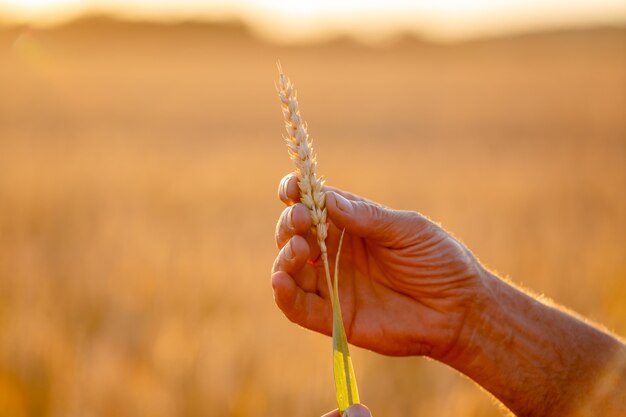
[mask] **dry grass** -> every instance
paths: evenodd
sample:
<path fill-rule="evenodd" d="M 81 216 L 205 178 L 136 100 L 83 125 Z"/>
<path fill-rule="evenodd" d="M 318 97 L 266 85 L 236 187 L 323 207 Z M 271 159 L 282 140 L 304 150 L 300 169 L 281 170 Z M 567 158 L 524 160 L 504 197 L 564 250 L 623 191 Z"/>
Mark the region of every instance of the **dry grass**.
<path fill-rule="evenodd" d="M 625 58 L 624 30 L 558 34 L 443 47 L 407 42 L 383 50 L 345 43 L 293 48 L 268 47 L 239 35 L 190 26 L 120 28 L 104 24 L 22 34 L 20 43 L 10 48 L 15 34 L 0 34 L 0 383 L 0 416 L 249 416 L 320 415 L 334 406 L 328 339 L 289 324 L 273 304 L 268 273 L 275 255 L 273 225 L 283 206 L 275 197 L 278 180 L 292 169 L 280 140 L 280 118 L 273 83 L 276 57 L 288 67 L 307 103 L 306 112 L 329 182 L 397 208 L 417 209 L 451 229 L 489 266 L 624 335 L 626 331 L 625 282 L 626 179 Z M 489 397 L 464 378 L 438 364 L 420 358 L 390 359 L 354 348 L 362 400 L 379 415 L 501 416 Z"/>

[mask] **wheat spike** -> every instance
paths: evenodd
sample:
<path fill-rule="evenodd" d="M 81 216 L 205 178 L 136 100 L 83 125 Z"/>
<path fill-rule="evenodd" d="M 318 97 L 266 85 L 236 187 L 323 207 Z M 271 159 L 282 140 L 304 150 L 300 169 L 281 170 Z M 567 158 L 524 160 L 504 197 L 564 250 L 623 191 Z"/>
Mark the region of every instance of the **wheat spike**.
<path fill-rule="evenodd" d="M 309 209 L 312 217 L 312 228 L 315 233 L 320 249 L 320 253 L 324 266 L 333 315 L 332 335 L 333 341 L 333 370 L 337 403 L 341 414 L 351 405 L 359 403 L 359 396 L 341 312 L 338 287 L 339 257 L 345 229 L 340 238 L 335 267 L 334 286 L 330 274 L 327 247 L 325 241 L 328 233 L 327 214 L 325 206 L 325 197 L 322 191 L 323 179 L 316 176 L 316 157 L 312 146 L 312 142 L 307 132 L 307 127 L 300 114 L 295 88 L 291 82 L 284 74 L 278 63 L 279 77 L 278 93 L 281 101 L 287 134 L 285 139 L 290 157 L 295 163 L 301 200 Z"/>
<path fill-rule="evenodd" d="M 312 228 L 320 248 L 321 256 L 324 265 L 329 293 L 332 303 L 332 287 L 326 242 L 328 232 L 327 213 L 325 206 L 325 196 L 322 190 L 324 182 L 323 178 L 316 175 L 316 159 L 311 140 L 307 131 L 307 126 L 300 114 L 296 91 L 291 81 L 284 74 L 279 63 L 278 65 L 279 77 L 278 94 L 281 101 L 287 135 L 285 137 L 289 155 L 295 165 L 300 193 L 301 201 L 310 211 L 312 219 Z"/>

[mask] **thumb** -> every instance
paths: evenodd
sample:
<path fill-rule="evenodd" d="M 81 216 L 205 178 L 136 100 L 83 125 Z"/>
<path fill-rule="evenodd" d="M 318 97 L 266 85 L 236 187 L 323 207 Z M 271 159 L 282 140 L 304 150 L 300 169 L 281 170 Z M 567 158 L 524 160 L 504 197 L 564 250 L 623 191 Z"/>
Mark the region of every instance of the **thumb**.
<path fill-rule="evenodd" d="M 372 417 L 371 413 L 368 408 L 361 404 L 355 404 L 351 406 L 343 413 L 343 417 Z"/>
<path fill-rule="evenodd" d="M 374 240 L 383 245 L 391 246 L 413 235 L 430 223 L 427 219 L 415 212 L 393 210 L 369 201 L 355 200 L 349 200 L 336 192 L 328 191 L 326 195 L 326 206 L 329 217 L 339 229 L 345 228 L 346 232 L 359 237 Z"/>

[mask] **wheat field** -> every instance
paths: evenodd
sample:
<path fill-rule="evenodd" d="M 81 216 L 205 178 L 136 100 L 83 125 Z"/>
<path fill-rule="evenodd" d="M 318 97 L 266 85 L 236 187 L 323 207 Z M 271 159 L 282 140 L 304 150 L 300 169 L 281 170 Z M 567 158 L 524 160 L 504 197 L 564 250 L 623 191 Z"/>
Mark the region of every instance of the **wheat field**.
<path fill-rule="evenodd" d="M 258 40 L 240 25 L 122 23 L 102 18 L 88 18 L 50 30 L 0 28 L 0 417 L 47 416 L 209 416 L 214 417 L 317 416 L 335 407 L 330 339 L 291 325 L 274 305 L 268 274 L 275 255 L 274 224 L 283 207 L 275 196 L 279 179 L 293 168 L 283 144 L 280 104 L 275 89 L 277 59 L 298 86 L 299 98 L 327 182 L 396 208 L 418 210 L 441 224 L 471 248 L 486 265 L 514 281 L 600 323 L 624 337 L 626 331 L 626 30 L 622 28 L 556 32 L 444 45 L 404 38 L 383 46 L 366 46 L 345 38 L 321 44 L 273 45 Z M 362 400 L 378 416 L 488 417 L 505 415 L 491 396 L 454 371 L 425 358 L 389 358 L 351 348 Z"/>

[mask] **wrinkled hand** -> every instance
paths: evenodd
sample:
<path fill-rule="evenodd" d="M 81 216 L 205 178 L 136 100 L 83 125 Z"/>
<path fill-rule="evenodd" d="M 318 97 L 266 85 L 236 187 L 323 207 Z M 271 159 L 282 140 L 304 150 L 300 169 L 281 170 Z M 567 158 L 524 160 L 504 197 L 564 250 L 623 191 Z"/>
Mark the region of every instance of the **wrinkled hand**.
<path fill-rule="evenodd" d="M 481 276 L 482 267 L 468 250 L 441 228 L 416 212 L 393 210 L 338 189 L 326 187 L 326 205 L 330 222 L 327 243 L 332 272 L 341 230 L 346 229 L 340 256 L 339 275 L 339 292 L 346 333 L 350 343 L 387 355 L 427 355 L 439 359 L 453 348 L 469 311 L 473 308 L 482 285 Z M 305 327 L 328 335 L 332 334 L 332 314 L 329 294 L 315 236 L 311 232 L 311 219 L 308 209 L 300 202 L 296 176 L 291 174 L 282 179 L 278 196 L 288 206 L 279 218 L 276 230 L 276 242 L 280 250 L 272 270 L 272 283 L 276 304 L 290 320 Z"/>

